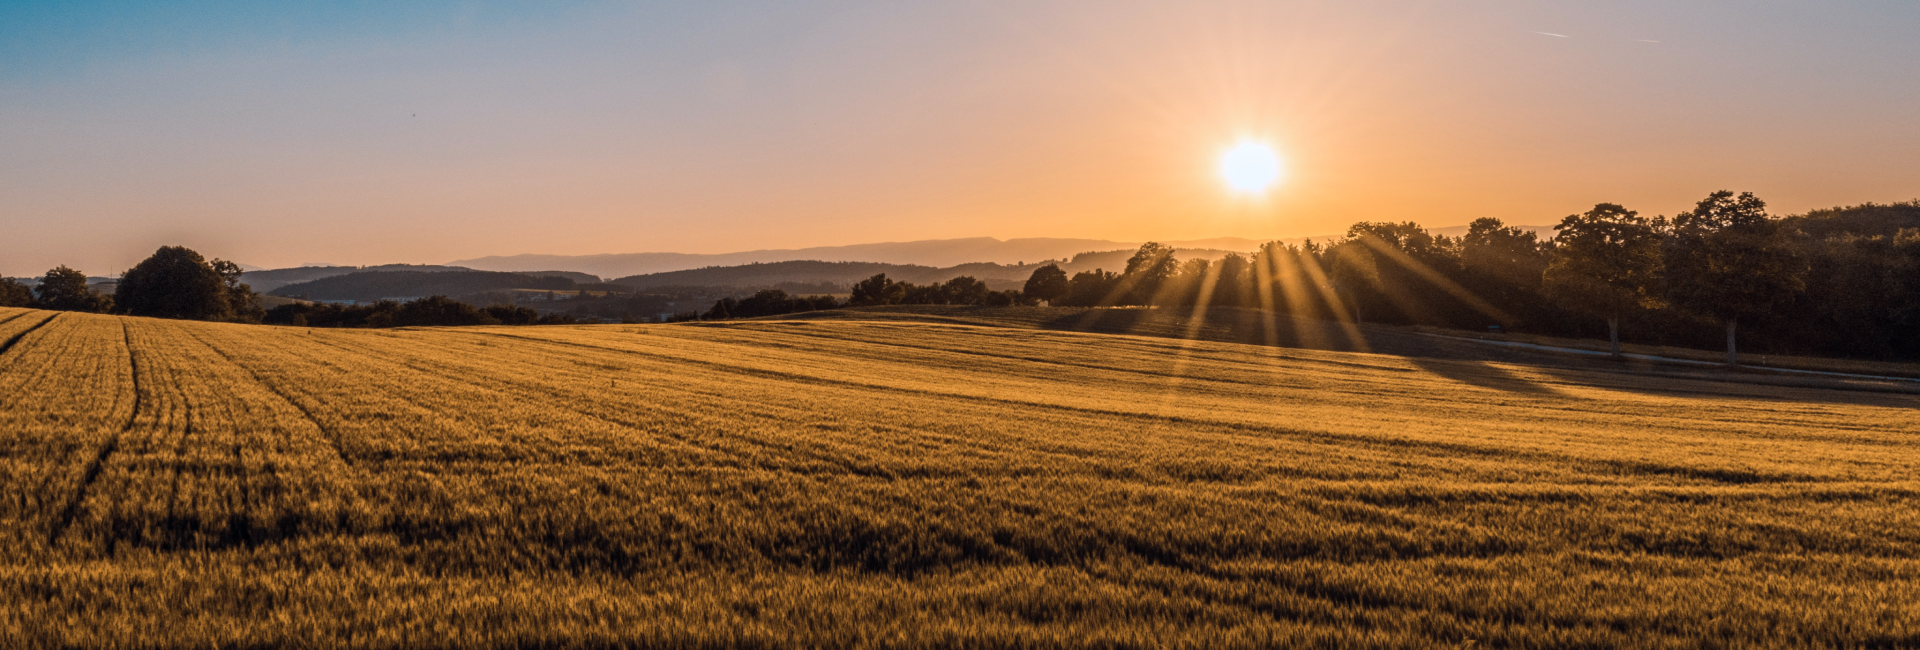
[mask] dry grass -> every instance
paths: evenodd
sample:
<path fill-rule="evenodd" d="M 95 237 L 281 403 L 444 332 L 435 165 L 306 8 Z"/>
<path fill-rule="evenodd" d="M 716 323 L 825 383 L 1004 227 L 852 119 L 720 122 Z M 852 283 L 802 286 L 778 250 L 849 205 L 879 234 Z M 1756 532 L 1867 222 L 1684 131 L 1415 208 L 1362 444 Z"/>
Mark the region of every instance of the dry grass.
<path fill-rule="evenodd" d="M 1231 343 L 917 322 L 755 321 L 713 326 L 606 326 L 363 331 L 257 327 L 0 310 L 0 491 L 0 645 L 47 647 L 1275 647 L 1901 647 L 1920 643 L 1920 516 L 1915 511 L 1920 397 L 1492 362 L 1287 349 Z"/>

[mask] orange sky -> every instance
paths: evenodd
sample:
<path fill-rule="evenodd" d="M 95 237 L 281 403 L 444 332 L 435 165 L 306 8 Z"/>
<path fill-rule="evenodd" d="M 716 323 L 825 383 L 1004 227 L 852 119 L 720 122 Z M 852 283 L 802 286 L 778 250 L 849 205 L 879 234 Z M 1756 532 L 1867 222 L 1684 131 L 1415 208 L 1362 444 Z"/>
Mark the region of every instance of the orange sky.
<path fill-rule="evenodd" d="M 1920 45 L 1907 32 L 1920 18 L 1914 3 L 1856 3 L 1844 8 L 1751 3 L 1334 2 L 1054 3 L 1032 2 L 874 3 L 725 3 L 666 9 L 610 3 L 534 11 L 466 4 L 375 14 L 13 8 L 0 24 L 0 156 L 0 274 L 36 275 L 61 262 L 103 275 L 170 243 L 254 265 L 420 263 L 512 253 L 713 252 L 955 237 L 1093 237 L 1119 240 L 1288 237 L 1338 233 L 1355 220 L 1409 220 L 1442 227 L 1489 215 L 1517 224 L 1549 224 L 1602 200 L 1669 215 L 1716 189 L 1754 190 L 1781 214 L 1831 205 L 1920 198 Z M 1219 152 L 1244 137 L 1269 141 L 1287 162 L 1288 176 L 1262 199 L 1230 194 L 1214 169 Z"/>

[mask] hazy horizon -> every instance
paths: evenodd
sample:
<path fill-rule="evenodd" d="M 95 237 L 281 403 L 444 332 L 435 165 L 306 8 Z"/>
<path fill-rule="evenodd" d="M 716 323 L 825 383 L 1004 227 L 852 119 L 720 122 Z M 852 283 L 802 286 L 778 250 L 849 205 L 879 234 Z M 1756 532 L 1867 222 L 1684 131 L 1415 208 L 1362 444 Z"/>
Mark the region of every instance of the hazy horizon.
<path fill-rule="evenodd" d="M 1776 214 L 1920 197 L 1920 125 L 1908 113 L 1920 98 L 1920 44 L 1904 33 L 1920 20 L 1920 5 L 1886 2 L 1826 6 L 1630 3 L 1212 2 L 1179 5 L 967 2 L 921 6 L 844 2 L 819 4 L 703 3 L 694 7 L 588 3 L 529 8 L 466 2 L 330 8 L 222 4 L 9 4 L 0 14 L 0 212 L 0 275 L 35 275 L 61 263 L 98 275 L 125 268 L 166 244 L 255 265 L 426 263 L 514 254 L 714 253 L 982 236 L 1143 240 L 1277 239 L 1340 233 L 1355 220 L 1411 221 L 1438 228 L 1490 215 L 1512 224 L 1547 224 L 1606 200 L 1650 214 L 1674 214 L 1716 189 L 1757 192 Z M 1228 191 L 1214 170 L 1220 152 L 1245 138 L 1271 144 L 1286 166 L 1277 185 L 1253 198 Z"/>

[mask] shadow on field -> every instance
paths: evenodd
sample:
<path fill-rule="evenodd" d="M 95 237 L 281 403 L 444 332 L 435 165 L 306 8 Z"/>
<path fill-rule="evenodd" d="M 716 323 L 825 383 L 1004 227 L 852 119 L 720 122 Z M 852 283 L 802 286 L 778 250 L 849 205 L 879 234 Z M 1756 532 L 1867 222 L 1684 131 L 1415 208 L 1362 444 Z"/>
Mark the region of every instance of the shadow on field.
<path fill-rule="evenodd" d="M 1920 406 L 1920 386 L 1839 378 L 1729 371 L 1635 360 L 1618 360 L 1515 347 L 1504 347 L 1446 337 L 1428 336 L 1399 327 L 1299 319 L 1250 309 L 1216 307 L 1197 313 L 1185 308 L 980 307 L 915 305 L 839 309 L 771 317 L 767 320 L 856 320 L 937 323 L 1147 336 L 1342 352 L 1368 352 L 1403 357 L 1423 369 L 1468 384 L 1516 393 L 1565 395 L 1555 390 L 1488 364 L 1524 365 L 1561 382 L 1649 394 L 1711 396 L 1911 407 Z"/>
<path fill-rule="evenodd" d="M 1408 361 L 1425 371 L 1459 382 L 1479 387 L 1509 392 L 1541 396 L 1562 397 L 1567 396 L 1558 390 L 1523 377 L 1510 371 L 1482 361 L 1455 361 L 1416 356 L 1408 357 Z"/>

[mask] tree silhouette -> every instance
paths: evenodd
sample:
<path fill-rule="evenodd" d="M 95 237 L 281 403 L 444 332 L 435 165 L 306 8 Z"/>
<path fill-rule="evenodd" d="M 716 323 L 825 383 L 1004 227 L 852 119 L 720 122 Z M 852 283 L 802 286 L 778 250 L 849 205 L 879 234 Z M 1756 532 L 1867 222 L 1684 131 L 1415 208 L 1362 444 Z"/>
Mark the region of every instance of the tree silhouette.
<path fill-rule="evenodd" d="M 214 258 L 209 264 L 222 279 L 226 290 L 228 305 L 232 311 L 231 319 L 240 322 L 259 323 L 264 316 L 264 311 L 258 303 L 257 295 L 249 285 L 241 282 L 244 271 L 237 263 Z"/>
<path fill-rule="evenodd" d="M 1543 275 L 1551 260 L 1552 244 L 1540 241 L 1535 233 L 1507 226 L 1496 218 L 1480 218 L 1471 223 L 1468 231 L 1461 241 L 1460 257 L 1462 270 L 1461 282 L 1469 291 L 1494 304 L 1505 306 L 1510 311 L 1532 315 L 1525 320 L 1539 321 L 1543 312 L 1541 305 Z"/>
<path fill-rule="evenodd" d="M 1724 190 L 1715 192 L 1673 220 L 1673 232 L 1664 245 L 1667 296 L 1678 305 L 1716 317 L 1725 323 L 1728 366 L 1737 365 L 1736 334 L 1740 318 L 1761 315 L 1806 286 L 1798 274 L 1805 268 L 1790 249 L 1778 222 L 1766 215 L 1765 203 L 1748 191 L 1737 196 Z"/>
<path fill-rule="evenodd" d="M 0 278 L 0 307 L 29 307 L 33 305 L 34 301 L 32 290 L 25 284 L 10 278 Z"/>
<path fill-rule="evenodd" d="M 1352 239 L 1332 245 L 1327 254 L 1330 266 L 1330 280 L 1337 294 L 1345 294 L 1356 322 L 1365 322 L 1365 307 L 1381 283 L 1380 261 L 1377 253 L 1358 241 Z"/>
<path fill-rule="evenodd" d="M 1076 306 L 1106 306 L 1114 304 L 1118 278 L 1116 274 L 1098 269 L 1088 271 L 1080 271 L 1070 279 L 1068 295 L 1061 300 L 1060 304 Z"/>
<path fill-rule="evenodd" d="M 1129 259 L 1121 280 L 1125 284 L 1127 304 L 1147 305 L 1152 303 L 1165 283 L 1178 272 L 1178 262 L 1174 257 L 1174 248 L 1155 242 L 1146 242 Z"/>
<path fill-rule="evenodd" d="M 34 291 L 37 295 L 36 306 L 45 309 L 63 311 L 101 312 L 108 310 L 112 303 L 111 299 L 91 289 L 84 273 L 62 265 L 48 271 Z"/>
<path fill-rule="evenodd" d="M 115 311 L 131 315 L 192 320 L 225 320 L 234 313 L 229 301 L 230 292 L 226 279 L 198 253 L 184 247 L 164 246 L 125 273 L 116 290 Z"/>
<path fill-rule="evenodd" d="M 1251 298 L 1250 292 L 1252 277 L 1251 264 L 1248 258 L 1237 253 L 1228 253 L 1211 269 L 1215 279 L 1210 305 L 1232 307 L 1247 306 Z"/>
<path fill-rule="evenodd" d="M 1025 297 L 1032 300 L 1056 301 L 1066 296 L 1069 290 L 1069 279 L 1065 271 L 1060 268 L 1058 264 L 1051 263 L 1036 269 L 1025 283 L 1022 292 Z"/>
<path fill-rule="evenodd" d="M 1621 314 L 1633 308 L 1659 306 L 1655 294 L 1662 261 L 1659 234 L 1653 222 L 1617 204 L 1600 203 L 1586 213 L 1566 216 L 1555 228 L 1559 234 L 1543 279 L 1544 290 L 1559 303 L 1577 312 L 1605 319 L 1608 325 L 1611 354 L 1620 356 L 1619 321 Z"/>
<path fill-rule="evenodd" d="M 1193 258 L 1180 263 L 1177 271 L 1160 292 L 1160 300 L 1162 304 L 1176 306 L 1192 306 L 1209 297 L 1200 295 L 1209 286 L 1208 277 L 1213 270 L 1213 261 L 1202 258 Z"/>
<path fill-rule="evenodd" d="M 466 303 L 438 295 L 402 303 L 393 314 L 392 321 L 393 326 L 459 326 L 500 324 L 500 320 L 488 313 Z"/>
<path fill-rule="evenodd" d="M 904 299 L 907 287 L 892 281 L 882 272 L 853 285 L 849 302 L 850 306 L 885 305 L 899 303 Z"/>
<path fill-rule="evenodd" d="M 980 305 L 985 303 L 990 292 L 986 284 L 970 276 L 960 276 L 951 279 L 942 286 L 942 292 L 945 304 L 960 305 Z"/>

